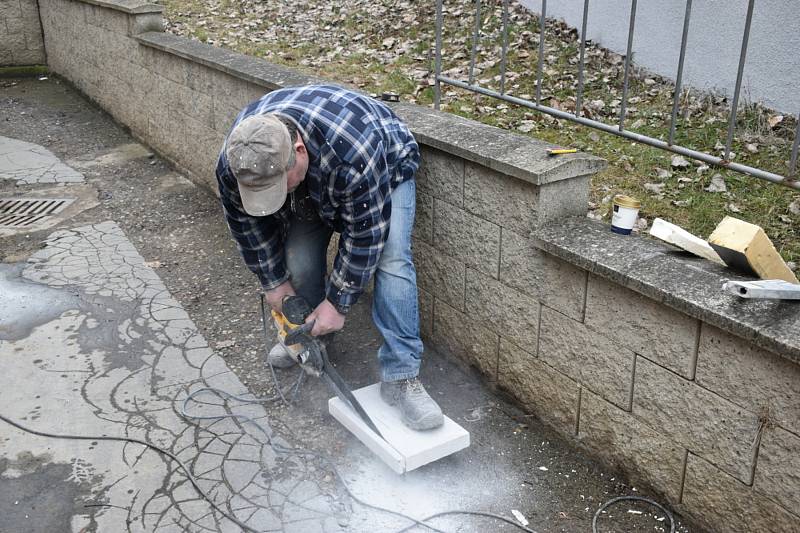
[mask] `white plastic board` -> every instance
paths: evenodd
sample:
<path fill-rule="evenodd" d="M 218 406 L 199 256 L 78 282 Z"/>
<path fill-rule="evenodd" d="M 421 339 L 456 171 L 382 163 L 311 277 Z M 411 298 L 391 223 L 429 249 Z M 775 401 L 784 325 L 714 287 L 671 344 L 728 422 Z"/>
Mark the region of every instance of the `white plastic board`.
<path fill-rule="evenodd" d="M 443 426 L 429 431 L 416 431 L 406 427 L 403 423 L 398 409 L 387 404 L 380 398 L 379 383 L 352 391 L 383 436 L 385 440 L 375 434 L 348 405 L 336 397 L 329 399 L 329 412 L 374 453 L 390 466 L 394 471 L 401 474 L 454 453 L 469 446 L 470 437 L 468 432 L 445 415 Z"/>

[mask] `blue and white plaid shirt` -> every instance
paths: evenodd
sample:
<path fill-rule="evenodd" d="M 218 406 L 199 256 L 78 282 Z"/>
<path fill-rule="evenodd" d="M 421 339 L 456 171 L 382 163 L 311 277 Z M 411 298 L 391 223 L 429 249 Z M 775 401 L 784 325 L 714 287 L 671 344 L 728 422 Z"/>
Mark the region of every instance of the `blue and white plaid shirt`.
<path fill-rule="evenodd" d="M 327 284 L 326 298 L 342 312 L 347 312 L 364 290 L 375 271 L 389 231 L 391 208 L 390 194 L 398 184 L 413 178 L 419 164 L 419 148 L 408 128 L 387 106 L 374 99 L 337 86 L 317 85 L 273 91 L 247 106 L 236 118 L 233 127 L 246 118 L 255 114 L 278 113 L 296 121 L 309 156 L 309 167 L 305 179 L 311 200 L 322 220 L 341 235 L 334 267 Z M 292 203 L 287 200 L 277 213 L 264 217 L 253 217 L 244 211 L 235 178 L 232 174 L 223 149 L 215 169 L 222 203 L 230 230 L 248 267 L 258 276 L 264 289 L 270 290 L 291 278 L 285 263 L 283 243 L 287 235 Z"/>

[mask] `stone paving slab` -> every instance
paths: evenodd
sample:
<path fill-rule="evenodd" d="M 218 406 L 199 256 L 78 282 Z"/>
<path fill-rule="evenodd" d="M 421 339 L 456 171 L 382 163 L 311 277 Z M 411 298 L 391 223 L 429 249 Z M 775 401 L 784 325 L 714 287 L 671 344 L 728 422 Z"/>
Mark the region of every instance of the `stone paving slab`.
<path fill-rule="evenodd" d="M 184 420 L 176 410 L 187 393 L 209 385 L 244 395 L 248 390 L 207 345 L 192 321 L 113 221 L 87 226 L 55 232 L 25 264 L 2 267 L 0 279 L 0 356 L 5 370 L 0 375 L 0 399 L 5 415 L 38 430 L 63 434 L 125 436 L 149 441 L 176 454 L 195 473 L 201 484 L 227 512 L 260 531 L 340 531 L 330 498 L 301 476 L 304 465 L 295 457 L 277 457 L 257 428 L 231 419 L 193 424 Z M 18 502 L 3 519 L 3 526 L 18 531 L 119 531 L 124 523 L 130 531 L 240 531 L 239 527 L 219 515 L 197 494 L 175 463 L 135 443 L 56 440 L 34 436 L 5 426 L 0 444 L 0 461 L 20 462 L 27 457 L 35 458 L 41 468 L 5 465 L 15 478 L 43 475 L 56 487 L 79 494 L 73 508 L 58 517 L 37 505 L 38 494 Z M 205 414 L 234 412 L 265 421 L 264 407 L 227 402 L 205 395 L 192 410 Z M 269 468 L 290 462 L 295 474 L 279 480 Z"/>
<path fill-rule="evenodd" d="M 54 184 L 80 183 L 84 181 L 84 175 L 65 164 L 51 152 L 42 146 L 8 137 L 0 136 L 0 179 L 15 180 L 18 185 L 47 183 Z"/>

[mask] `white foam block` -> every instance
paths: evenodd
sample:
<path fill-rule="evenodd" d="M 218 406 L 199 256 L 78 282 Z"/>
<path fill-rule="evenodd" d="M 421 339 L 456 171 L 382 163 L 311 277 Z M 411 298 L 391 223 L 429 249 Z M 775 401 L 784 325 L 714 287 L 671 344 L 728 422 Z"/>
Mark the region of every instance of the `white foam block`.
<path fill-rule="evenodd" d="M 374 453 L 390 466 L 394 471 L 401 474 L 456 452 L 469 446 L 471 437 L 468 432 L 445 415 L 443 426 L 429 431 L 416 431 L 404 426 L 398 409 L 388 405 L 380 398 L 379 383 L 353 391 L 354 395 L 384 437 L 384 440 L 372 431 L 352 408 L 337 397 L 329 398 L 329 412 Z"/>
<path fill-rule="evenodd" d="M 696 255 L 722 265 L 726 264 L 719 256 L 709 243 L 681 228 L 660 218 L 656 218 L 653 223 L 650 230 L 650 235 L 676 246 Z"/>

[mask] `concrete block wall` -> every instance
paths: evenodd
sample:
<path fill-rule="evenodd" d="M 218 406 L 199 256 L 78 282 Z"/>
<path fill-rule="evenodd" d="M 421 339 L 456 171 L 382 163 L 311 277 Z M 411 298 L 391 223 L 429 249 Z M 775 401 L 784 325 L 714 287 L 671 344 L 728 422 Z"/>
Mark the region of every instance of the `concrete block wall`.
<path fill-rule="evenodd" d="M 530 235 L 540 223 L 543 198 L 547 197 L 551 187 L 560 187 L 560 182 L 535 185 L 434 148 L 423 145 L 420 169 L 417 178 L 417 223 L 414 235 L 414 249 L 421 299 L 423 330 L 437 348 L 464 358 L 482 371 L 491 382 L 498 382 L 502 373 L 500 361 L 501 344 L 511 344 L 518 353 L 536 353 L 542 302 L 580 319 L 583 307 L 586 275 L 570 265 L 543 253 L 532 245 Z M 574 204 L 585 210 L 586 197 L 577 196 Z M 589 177 L 575 176 L 573 180 L 580 182 Z"/>
<path fill-rule="evenodd" d="M 418 213 L 414 239 L 423 335 L 428 343 L 478 369 L 490 383 L 511 396 L 527 412 L 537 416 L 596 457 L 660 494 L 672 507 L 713 531 L 800 531 L 800 366 L 791 360 L 573 264 L 543 250 L 537 237 L 538 215 L 549 186 L 564 187 L 560 182 L 536 186 L 431 147 L 424 147 L 418 181 Z M 595 236 L 593 246 L 604 247 L 602 237 Z"/>
<path fill-rule="evenodd" d="M 705 303 L 681 307 L 678 298 L 654 297 L 633 283 L 613 278 L 608 269 L 591 267 L 585 258 L 602 251 L 619 258 L 602 235 L 611 235 L 606 228 L 564 253 L 558 253 L 573 231 L 564 217 L 585 214 L 589 177 L 603 166 L 599 159 L 580 154 L 556 159 L 545 156 L 547 145 L 457 117 L 401 103 L 395 109 L 410 125 L 422 147 L 414 246 L 419 281 L 422 335 L 428 344 L 477 368 L 491 384 L 513 397 L 520 406 L 606 462 L 661 494 L 672 506 L 712 531 L 800 531 L 800 358 L 750 342 L 759 336 L 730 326 L 709 303 L 709 313 L 697 312 Z M 226 132 L 242 105 L 272 89 L 319 80 L 248 57 L 161 32 L 161 7 L 132 0 L 40 0 L 49 67 L 72 83 L 197 182 L 216 189 L 212 170 Z M 687 271 L 676 288 L 663 285 L 670 295 L 686 284 L 695 292 L 710 282 L 691 279 L 696 269 Z M 647 257 L 657 256 L 642 239 L 625 241 L 625 246 L 644 247 Z M 545 242 L 542 230 L 560 227 L 562 235 Z M 785 315 L 780 327 L 800 331 Z M 754 311 L 751 324 L 764 323 Z"/>
<path fill-rule="evenodd" d="M 50 68 L 73 83 L 76 87 L 131 130 L 133 135 L 150 145 L 195 181 L 209 187 L 215 187 L 213 169 L 225 135 L 239 110 L 249 102 L 265 93 L 267 89 L 254 83 L 237 78 L 219 70 L 142 43 L 139 36 L 153 32 L 162 32 L 162 7 L 134 2 L 108 3 L 104 2 L 92 3 L 69 0 L 42 0 L 41 11 L 47 47 L 52 52 L 48 57 Z"/>
<path fill-rule="evenodd" d="M 46 59 L 38 8 L 36 0 L 0 0 L 0 67 L 13 66 L 41 65 L 45 63 Z"/>
<path fill-rule="evenodd" d="M 655 489 L 676 509 L 714 531 L 800 531 L 800 431 L 800 368 L 796 363 L 614 283 L 566 265 L 574 286 L 583 289 L 561 303 L 569 304 L 560 310 L 543 299 L 531 303 L 529 309 L 539 309 L 538 321 L 528 325 L 525 350 L 512 330 L 504 328 L 484 332 L 498 349 L 496 382 L 526 409 L 576 441 L 596 457 L 623 471 L 634 481 Z M 545 271 L 565 266 L 553 258 Z M 441 306 L 434 297 L 434 317 Z"/>

